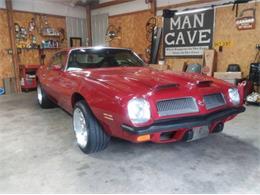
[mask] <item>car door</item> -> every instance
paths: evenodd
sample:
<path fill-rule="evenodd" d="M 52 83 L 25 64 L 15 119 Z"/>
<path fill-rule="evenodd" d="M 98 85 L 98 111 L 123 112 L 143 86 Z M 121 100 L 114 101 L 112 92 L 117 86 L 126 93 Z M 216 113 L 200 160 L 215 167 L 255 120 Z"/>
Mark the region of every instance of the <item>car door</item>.
<path fill-rule="evenodd" d="M 61 57 L 61 53 L 59 52 L 55 54 L 51 60 L 47 68 L 46 79 L 46 90 L 48 91 L 48 95 L 56 102 L 54 103 L 58 103 L 58 89 L 59 87 L 57 85 L 59 79 L 62 72 L 62 66 Z"/>
<path fill-rule="evenodd" d="M 63 67 L 62 70 L 63 70 L 59 77 L 56 84 L 57 88 L 57 93 L 59 93 L 58 104 L 62 107 L 69 112 L 71 112 L 71 99 L 72 93 L 77 91 L 78 85 L 79 84 L 77 79 L 71 74 L 71 72 L 66 70 L 67 63 L 68 59 L 68 54 L 69 53 L 65 52 L 60 55 Z"/>

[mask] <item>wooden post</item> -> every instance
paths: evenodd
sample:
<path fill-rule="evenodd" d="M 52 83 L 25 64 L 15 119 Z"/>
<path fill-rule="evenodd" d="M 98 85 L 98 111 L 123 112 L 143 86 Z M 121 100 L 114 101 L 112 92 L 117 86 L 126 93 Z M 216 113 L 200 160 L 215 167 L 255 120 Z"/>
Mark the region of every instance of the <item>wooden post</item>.
<path fill-rule="evenodd" d="M 19 70 L 18 59 L 18 55 L 16 45 L 16 41 L 15 30 L 14 26 L 13 15 L 12 0 L 5 0 L 7 12 L 7 19 L 9 31 L 9 35 L 11 46 L 12 52 L 13 50 L 12 57 L 13 68 L 15 79 L 15 87 L 16 93 L 21 93 L 21 88 L 19 76 Z"/>
<path fill-rule="evenodd" d="M 87 29 L 88 45 L 88 46 L 92 46 L 92 36 L 91 21 L 91 9 L 90 5 L 87 5 L 86 8 L 86 13 Z"/>
<path fill-rule="evenodd" d="M 151 2 L 151 13 L 155 16 L 156 16 L 157 8 L 157 0 L 151 0 L 150 4 Z"/>

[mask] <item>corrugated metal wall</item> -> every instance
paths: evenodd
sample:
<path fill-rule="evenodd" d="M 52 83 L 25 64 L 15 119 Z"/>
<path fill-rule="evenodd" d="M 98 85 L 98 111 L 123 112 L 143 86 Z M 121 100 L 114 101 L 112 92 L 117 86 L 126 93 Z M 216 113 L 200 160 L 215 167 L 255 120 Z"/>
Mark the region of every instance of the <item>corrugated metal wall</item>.
<path fill-rule="evenodd" d="M 92 31 L 92 40 L 93 46 L 108 46 L 108 44 L 105 40 L 105 36 L 108 25 L 108 14 L 101 14 L 97 15 L 92 15 L 91 19 Z"/>
<path fill-rule="evenodd" d="M 68 47 L 70 47 L 70 37 L 81 37 L 82 39 L 82 46 L 88 46 L 86 44 L 87 37 L 86 20 L 86 19 L 71 17 L 66 17 L 66 25 L 67 31 Z"/>

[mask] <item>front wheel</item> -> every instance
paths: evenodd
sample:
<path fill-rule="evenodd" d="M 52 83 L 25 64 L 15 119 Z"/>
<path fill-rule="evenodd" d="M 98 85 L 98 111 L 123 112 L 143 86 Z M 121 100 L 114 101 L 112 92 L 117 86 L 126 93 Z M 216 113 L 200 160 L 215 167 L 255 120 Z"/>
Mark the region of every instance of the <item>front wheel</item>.
<path fill-rule="evenodd" d="M 79 147 L 84 153 L 88 154 L 97 152 L 105 149 L 107 146 L 110 140 L 110 136 L 106 134 L 103 130 L 101 126 L 93 115 L 92 113 L 85 102 L 86 101 L 80 100 L 82 101 L 77 102 L 74 109 L 73 116 L 73 127 L 77 142 Z"/>
<path fill-rule="evenodd" d="M 43 89 L 40 84 L 39 82 L 37 85 L 37 98 L 38 102 L 42 109 L 43 108 L 51 108 L 55 107 L 53 103 L 51 102 Z"/>

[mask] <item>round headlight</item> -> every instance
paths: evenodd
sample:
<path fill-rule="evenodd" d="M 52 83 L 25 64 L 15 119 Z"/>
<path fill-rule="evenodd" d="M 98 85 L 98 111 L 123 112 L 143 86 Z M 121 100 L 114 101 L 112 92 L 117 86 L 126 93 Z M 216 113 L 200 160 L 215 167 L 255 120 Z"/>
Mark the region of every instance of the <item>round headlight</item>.
<path fill-rule="evenodd" d="M 150 105 L 149 102 L 142 98 L 132 98 L 128 103 L 127 107 L 128 111 L 128 115 L 131 121 L 136 124 L 140 123 L 144 123 L 151 119 Z"/>
<path fill-rule="evenodd" d="M 230 88 L 228 91 L 231 102 L 235 105 L 238 105 L 240 102 L 240 96 L 237 88 Z"/>

